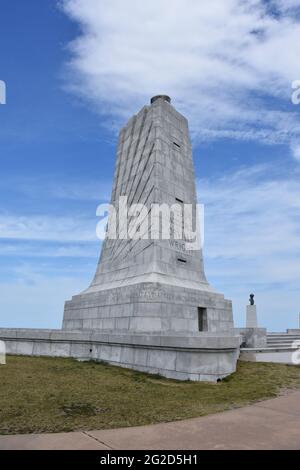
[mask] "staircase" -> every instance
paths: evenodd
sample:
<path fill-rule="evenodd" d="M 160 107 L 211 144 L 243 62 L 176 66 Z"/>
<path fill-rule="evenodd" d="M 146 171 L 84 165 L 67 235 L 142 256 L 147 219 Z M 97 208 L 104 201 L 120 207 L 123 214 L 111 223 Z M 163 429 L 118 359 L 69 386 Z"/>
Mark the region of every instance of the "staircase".
<path fill-rule="evenodd" d="M 296 332 L 294 334 L 288 333 L 267 333 L 267 343 L 266 347 L 260 348 L 241 348 L 241 352 L 240 359 L 246 361 L 263 362 L 280 363 L 284 364 L 299 365 L 299 355 L 297 351 L 300 351 L 300 333 Z"/>
<path fill-rule="evenodd" d="M 281 348 L 279 349 L 286 348 L 290 348 L 294 346 L 295 348 L 295 342 L 299 342 L 298 343 L 300 349 L 300 334 L 275 333 L 268 333 L 267 336 L 267 347 L 270 348 Z"/>

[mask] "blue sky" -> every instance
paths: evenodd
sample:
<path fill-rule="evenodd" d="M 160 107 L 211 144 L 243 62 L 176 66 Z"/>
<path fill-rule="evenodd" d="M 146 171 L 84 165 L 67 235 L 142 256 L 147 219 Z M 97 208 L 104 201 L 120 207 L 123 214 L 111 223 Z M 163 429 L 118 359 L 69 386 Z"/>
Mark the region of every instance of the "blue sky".
<path fill-rule="evenodd" d="M 0 78 L 7 84 L 7 104 L 0 107 L 0 157 L 1 165 L 0 194 L 0 327 L 60 327 L 64 301 L 87 287 L 93 276 L 98 259 L 100 244 L 95 235 L 97 204 L 110 199 L 118 128 L 154 95 L 161 92 L 170 94 L 177 109 L 189 118 L 192 137 L 199 199 L 205 204 L 205 266 L 208 279 L 219 290 L 232 299 L 236 324 L 242 326 L 245 321 L 245 307 L 251 290 L 256 293 L 260 324 L 274 331 L 297 326 L 297 317 L 300 310 L 299 280 L 300 276 L 300 107 L 291 103 L 291 82 L 300 78 L 299 1 L 215 0 L 206 3 L 190 0 L 190 10 L 186 9 L 184 0 L 167 0 L 146 2 L 113 0 L 1 0 L 0 53 Z"/>

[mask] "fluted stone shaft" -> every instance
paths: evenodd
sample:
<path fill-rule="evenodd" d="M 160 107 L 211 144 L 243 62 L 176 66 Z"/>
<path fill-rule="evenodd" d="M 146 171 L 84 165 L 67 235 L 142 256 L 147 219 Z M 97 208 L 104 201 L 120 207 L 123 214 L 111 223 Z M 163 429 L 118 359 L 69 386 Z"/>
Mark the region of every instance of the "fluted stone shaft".
<path fill-rule="evenodd" d="M 191 146 L 187 120 L 166 101 L 162 98 L 154 101 L 151 106 L 145 106 L 120 132 L 111 204 L 117 208 L 120 196 L 127 196 L 129 204 L 144 204 L 149 212 L 149 228 L 151 224 L 151 216 L 150 212 L 152 204 L 191 204 L 195 213 L 197 199 Z M 187 251 L 185 242 L 181 240 L 152 240 L 150 232 L 148 240 L 105 240 L 95 278 L 89 291 L 97 291 L 115 287 L 150 281 L 162 282 L 168 284 L 205 289 L 208 285 L 204 273 L 202 251 Z"/>

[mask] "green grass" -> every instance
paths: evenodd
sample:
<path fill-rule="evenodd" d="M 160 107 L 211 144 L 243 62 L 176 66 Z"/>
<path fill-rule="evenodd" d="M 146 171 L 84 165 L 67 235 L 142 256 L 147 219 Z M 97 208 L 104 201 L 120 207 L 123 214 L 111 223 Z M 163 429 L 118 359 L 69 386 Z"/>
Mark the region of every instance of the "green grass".
<path fill-rule="evenodd" d="M 82 363 L 72 359 L 19 357 L 8 356 L 6 366 L 0 366 L 0 434 L 34 433 L 100 429 L 141 425 L 201 416 L 241 406 L 276 396 L 284 389 L 300 387 L 300 367 L 266 363 L 240 362 L 236 373 L 216 385 L 202 382 L 180 382 L 94 362 Z"/>

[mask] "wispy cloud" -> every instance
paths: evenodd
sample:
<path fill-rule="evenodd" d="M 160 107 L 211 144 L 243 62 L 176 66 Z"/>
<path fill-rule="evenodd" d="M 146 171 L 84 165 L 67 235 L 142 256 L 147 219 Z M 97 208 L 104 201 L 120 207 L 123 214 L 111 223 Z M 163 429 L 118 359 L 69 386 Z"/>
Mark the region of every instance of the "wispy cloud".
<path fill-rule="evenodd" d="M 81 273 L 80 278 L 70 274 L 69 275 L 56 273 L 56 275 L 50 277 L 49 272 L 42 274 L 40 265 L 39 271 L 35 272 L 31 265 L 24 266 L 19 273 L 19 280 L 11 282 L 6 281 L 0 282 L 0 327 L 31 328 L 61 328 L 64 306 L 64 302 L 69 299 L 76 293 L 83 291 L 91 280 L 90 276 L 86 273 Z"/>
<path fill-rule="evenodd" d="M 97 240 L 96 231 L 96 224 L 98 221 L 95 216 L 95 221 L 82 217 L 78 218 L 66 217 L 37 216 L 9 215 L 0 215 L 0 239 L 31 240 L 66 241 L 84 241 L 88 242 Z"/>
<path fill-rule="evenodd" d="M 55 243 L 49 243 L 49 240 L 45 240 L 39 244 L 37 240 L 30 240 L 26 243 L 22 238 L 18 244 L 15 239 L 0 243 L 0 257 L 14 257 L 19 259 L 38 258 L 49 258 L 53 259 L 58 258 L 86 258 L 97 259 L 99 253 L 100 245 L 101 245 L 99 241 L 86 241 L 79 243 L 60 241 L 55 240 Z M 70 233 L 68 238 L 72 238 L 72 234 Z"/>
<path fill-rule="evenodd" d="M 38 177 L 28 177 L 13 175 L 14 176 L 3 178 L 0 182 L 0 191 L 6 194 L 12 192 L 16 195 L 20 194 L 29 197 L 47 198 L 49 200 L 61 199 L 66 201 L 71 200 L 84 202 L 89 201 L 94 204 L 96 200 L 97 203 L 110 201 L 110 196 L 112 185 L 112 181 L 106 180 L 96 180 L 91 178 L 88 180 L 81 178 L 58 178 L 57 175 L 47 175 L 47 179 L 41 175 Z"/>
<path fill-rule="evenodd" d="M 152 95 L 163 92 L 171 95 L 177 108 L 189 116 L 194 138 L 207 140 L 226 136 L 242 140 L 253 139 L 269 143 L 287 142 L 300 135 L 299 112 L 290 100 L 292 80 L 300 78 L 300 25 L 299 14 L 300 2 L 295 0 L 275 0 L 271 3 L 260 0 L 213 0 L 206 2 L 179 0 L 154 0 L 147 2 L 136 0 L 63 0 L 60 4 L 68 16 L 81 25 L 81 33 L 70 45 L 69 88 L 87 99 L 102 113 L 126 118 L 147 102 Z"/>
<path fill-rule="evenodd" d="M 209 248 L 210 256 L 245 258 L 271 256 L 276 259 L 281 254 L 300 255 L 300 195 L 299 174 L 280 176 L 274 176 L 272 165 L 258 165 L 253 167 L 246 167 L 233 173 L 226 174 L 221 177 L 216 177 L 212 180 L 199 180 L 199 194 L 206 207 L 206 242 Z"/>
<path fill-rule="evenodd" d="M 291 147 L 292 156 L 299 162 L 300 162 L 300 142 L 292 142 Z"/>
<path fill-rule="evenodd" d="M 261 325 L 276 329 L 283 329 L 290 325 L 296 326 L 297 308 L 300 302 L 299 284 L 300 274 L 300 197 L 299 174 L 287 175 L 282 168 L 275 170 L 270 164 L 249 167 L 209 180 L 198 180 L 198 192 L 205 207 L 205 241 L 204 250 L 206 262 L 206 268 L 209 280 L 234 301 L 233 305 L 238 323 L 243 324 L 248 294 L 253 290 L 257 294 Z"/>

